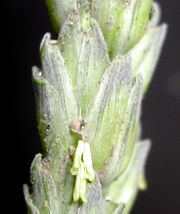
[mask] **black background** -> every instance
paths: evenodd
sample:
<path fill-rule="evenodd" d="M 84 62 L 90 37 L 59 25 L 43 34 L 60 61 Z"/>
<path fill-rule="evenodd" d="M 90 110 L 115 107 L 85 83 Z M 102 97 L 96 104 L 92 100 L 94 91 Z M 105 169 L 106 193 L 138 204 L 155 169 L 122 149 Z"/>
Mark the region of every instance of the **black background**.
<path fill-rule="evenodd" d="M 39 53 L 39 45 L 44 33 L 51 32 L 53 38 L 56 38 L 53 32 L 46 10 L 44 1 L 32 0 L 7 1 L 4 11 L 1 9 L 4 15 L 5 24 L 2 35 L 5 37 L 1 42 L 5 46 L 6 50 L 3 55 L 6 58 L 2 61 L 7 65 L 0 71 L 7 76 L 1 80 L 1 85 L 5 83 L 1 95 L 6 94 L 4 99 L 3 106 L 7 112 L 6 123 L 5 128 L 7 132 L 5 140 L 1 142 L 8 147 L 1 154 L 6 154 L 5 158 L 1 165 L 5 165 L 4 176 L 7 182 L 6 189 L 7 197 L 4 197 L 9 206 L 6 206 L 6 213 L 19 213 L 26 214 L 26 210 L 22 192 L 22 187 L 23 183 L 29 183 L 29 170 L 31 162 L 35 154 L 42 151 L 41 149 L 36 124 L 36 119 L 35 104 L 31 76 L 31 67 L 34 65 L 40 66 Z M 162 22 L 168 23 L 169 27 L 168 35 L 164 46 L 163 51 L 152 82 L 151 86 L 143 103 L 142 122 L 143 120 L 143 138 L 152 138 L 153 144 L 147 164 L 147 176 L 149 187 L 147 191 L 139 194 L 136 203 L 132 212 L 134 214 L 180 214 L 180 40 L 180 4 L 179 0 L 160 0 L 162 11 Z M 10 91 L 6 90 L 10 88 Z"/>

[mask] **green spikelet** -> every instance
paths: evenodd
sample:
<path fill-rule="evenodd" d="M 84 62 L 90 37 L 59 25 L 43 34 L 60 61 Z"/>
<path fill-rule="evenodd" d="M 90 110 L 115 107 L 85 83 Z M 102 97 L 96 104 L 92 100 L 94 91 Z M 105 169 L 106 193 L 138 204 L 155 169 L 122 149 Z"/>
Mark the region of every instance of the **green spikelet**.
<path fill-rule="evenodd" d="M 166 33 L 166 23 L 158 26 L 160 15 L 160 9 L 157 3 L 152 3 L 153 0 L 45 0 L 55 30 L 58 34 L 57 40 L 52 40 L 49 33 L 44 34 L 40 47 L 41 68 L 33 67 L 32 75 L 37 106 L 37 121 L 44 154 L 36 154 L 31 166 L 31 179 L 32 187 L 24 186 L 24 194 L 28 209 L 28 213 L 33 214 L 129 214 L 139 189 L 143 191 L 147 187 L 145 177 L 145 165 L 151 144 L 149 140 L 140 140 L 140 120 L 142 99 L 148 88 L 162 48 Z"/>

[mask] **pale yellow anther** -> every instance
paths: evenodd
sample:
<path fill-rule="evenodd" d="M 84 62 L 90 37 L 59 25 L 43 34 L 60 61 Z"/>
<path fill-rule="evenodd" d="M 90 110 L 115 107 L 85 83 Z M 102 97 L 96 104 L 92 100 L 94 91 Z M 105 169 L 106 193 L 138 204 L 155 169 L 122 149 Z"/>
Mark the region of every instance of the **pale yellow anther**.
<path fill-rule="evenodd" d="M 147 189 L 147 183 L 144 173 L 143 173 L 140 178 L 139 182 L 139 186 L 138 184 L 140 190 L 142 190 L 142 191 Z"/>
<path fill-rule="evenodd" d="M 76 201 L 80 199 L 84 202 L 87 202 L 86 184 L 87 180 L 91 182 L 95 179 L 95 174 L 92 165 L 92 161 L 90 148 L 89 144 L 81 140 L 79 140 L 78 143 L 78 145 L 75 151 L 72 167 L 70 170 L 71 174 L 76 176 L 76 178 L 73 196 L 73 200 Z"/>

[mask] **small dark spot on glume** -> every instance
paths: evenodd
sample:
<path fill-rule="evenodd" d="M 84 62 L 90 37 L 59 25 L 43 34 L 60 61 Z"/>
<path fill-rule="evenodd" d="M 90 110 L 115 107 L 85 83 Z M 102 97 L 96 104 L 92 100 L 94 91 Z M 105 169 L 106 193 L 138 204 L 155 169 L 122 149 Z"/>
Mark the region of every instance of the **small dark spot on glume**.
<path fill-rule="evenodd" d="M 50 131 L 51 127 L 50 123 L 48 123 L 46 129 L 46 135 L 48 135 Z"/>
<path fill-rule="evenodd" d="M 107 21 L 108 27 L 111 28 L 114 26 L 114 18 L 111 16 L 110 16 Z"/>
<path fill-rule="evenodd" d="M 149 15 L 149 20 L 151 20 L 155 12 L 155 10 L 152 6 L 152 8 Z"/>

